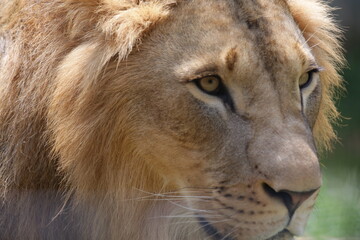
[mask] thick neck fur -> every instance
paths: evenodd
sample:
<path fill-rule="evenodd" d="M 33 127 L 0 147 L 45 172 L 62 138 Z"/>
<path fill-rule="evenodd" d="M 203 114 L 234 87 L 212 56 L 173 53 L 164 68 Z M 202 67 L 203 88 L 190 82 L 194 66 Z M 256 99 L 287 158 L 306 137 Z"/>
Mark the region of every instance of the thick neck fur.
<path fill-rule="evenodd" d="M 61 151 L 71 155 L 70 159 L 82 156 L 84 166 L 73 166 L 72 172 L 61 169 L 59 161 L 63 156 L 53 149 L 54 141 L 66 141 L 66 139 L 53 139 L 54 132 L 47 127 L 52 124 L 58 126 L 57 122 L 49 122 L 47 116 L 56 77 L 55 69 L 60 61 L 75 47 L 87 39 L 81 31 L 86 30 L 91 34 L 91 22 L 82 20 L 91 18 L 87 14 L 92 11 L 94 1 L 79 1 L 73 4 L 73 9 L 69 9 L 69 5 L 56 1 L 52 4 L 32 5 L 23 1 L 9 1 L 4 3 L 0 29 L 1 37 L 0 65 L 2 69 L 0 93 L 1 93 L 0 112 L 0 185 L 2 201 L 0 221 L 2 226 L 0 233 L 0 239 L 21 239 L 24 235 L 29 239 L 68 239 L 74 237 L 80 237 L 84 239 L 111 239 L 121 236 L 121 239 L 141 239 L 143 233 L 136 230 L 147 226 L 146 215 L 153 215 L 152 211 L 168 213 L 160 204 L 155 204 L 151 201 L 133 201 L 144 194 L 140 191 L 157 192 L 164 188 L 160 177 L 155 178 L 141 161 L 136 159 L 135 153 L 124 154 L 118 153 L 121 146 L 109 146 L 107 141 L 97 142 L 99 153 L 89 156 L 86 148 L 94 144 L 91 140 L 83 138 L 85 148 L 77 147 L 73 149 L 64 142 Z M 101 134 L 101 119 L 98 119 L 98 128 L 89 133 L 96 141 L 113 137 Z M 114 176 L 107 174 L 110 168 L 123 169 Z M 36 11 L 36 7 L 46 8 L 43 15 Z M 86 132 L 93 127 L 84 125 L 82 130 Z M 15 30 L 17 24 L 23 25 L 22 30 Z M 11 14 L 6 17 L 6 9 Z M 113 154 L 100 154 L 109 151 Z M 143 178 L 134 178 L 137 174 Z M 157 233 L 149 229 L 148 233 Z M 47 31 L 40 31 L 44 27 Z M 6 61 L 9 57 L 13 61 Z M 11 40 L 16 35 L 15 41 Z M 41 63 L 46 59 L 46 64 Z M 153 239 L 159 239 L 155 235 Z M 114 147 L 118 150 L 110 149 Z"/>
<path fill-rule="evenodd" d="M 0 239 L 60 239 L 109 239 L 138 240 L 203 239 L 201 230 L 190 214 L 188 218 L 177 218 L 189 212 L 182 208 L 183 203 L 175 204 L 151 193 L 171 192 L 177 190 L 161 178 L 137 152 L 133 140 L 126 137 L 136 125 L 123 125 L 131 116 L 115 117 L 117 112 L 130 111 L 124 103 L 127 99 L 114 103 L 110 96 L 94 91 L 104 87 L 108 76 L 103 76 L 101 83 L 96 81 L 113 56 L 117 56 L 120 61 L 127 57 L 140 38 L 154 23 L 165 18 L 168 13 L 168 5 L 175 1 L 143 1 L 151 3 L 141 5 L 142 1 L 89 1 L 64 1 L 4 0 L 0 9 L 0 200 Z M 330 74 L 324 74 L 324 104 L 315 130 L 319 140 L 327 141 L 334 137 L 327 116 L 336 117 L 337 113 L 331 102 L 330 92 L 333 86 L 341 84 L 336 70 L 343 61 L 338 41 L 339 31 L 328 18 L 309 16 L 314 5 L 326 14 L 328 10 L 317 1 L 301 1 L 291 1 L 291 10 L 296 13 L 296 21 L 305 29 L 304 34 L 309 36 L 311 45 L 321 46 L 314 50 L 320 61 Z M 116 22 L 115 14 L 124 10 L 124 20 Z M 146 14 L 143 18 L 132 19 L 128 16 Z M 90 69 L 77 72 L 84 65 Z M 77 54 L 81 56 L 80 63 L 75 61 Z M 90 72 L 92 66 L 100 67 Z M 73 57 L 74 62 L 66 61 Z M 103 102 L 109 103 L 105 108 Z M 62 80 L 63 86 L 58 86 Z"/>

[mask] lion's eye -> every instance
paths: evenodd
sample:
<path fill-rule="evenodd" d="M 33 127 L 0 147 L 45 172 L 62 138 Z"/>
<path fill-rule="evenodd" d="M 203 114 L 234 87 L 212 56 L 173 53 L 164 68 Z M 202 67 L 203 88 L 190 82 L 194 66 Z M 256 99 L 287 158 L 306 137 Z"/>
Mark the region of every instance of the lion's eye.
<path fill-rule="evenodd" d="M 314 73 L 318 72 L 319 70 L 320 69 L 316 69 L 312 70 L 302 75 L 299 80 L 299 86 L 301 90 L 309 86 L 312 82 Z"/>
<path fill-rule="evenodd" d="M 220 78 L 217 76 L 208 76 L 206 77 L 205 77 L 195 80 L 195 82 L 198 87 L 199 88 L 206 93 L 211 94 L 216 94 L 220 92 L 222 86 Z"/>
<path fill-rule="evenodd" d="M 199 89 L 205 93 L 210 95 L 215 96 L 223 100 L 224 104 L 228 105 L 232 111 L 235 111 L 235 109 L 233 101 L 226 86 L 222 83 L 222 81 L 220 77 L 216 75 L 211 75 L 213 76 L 208 76 L 200 78 L 193 80 L 193 81 Z"/>

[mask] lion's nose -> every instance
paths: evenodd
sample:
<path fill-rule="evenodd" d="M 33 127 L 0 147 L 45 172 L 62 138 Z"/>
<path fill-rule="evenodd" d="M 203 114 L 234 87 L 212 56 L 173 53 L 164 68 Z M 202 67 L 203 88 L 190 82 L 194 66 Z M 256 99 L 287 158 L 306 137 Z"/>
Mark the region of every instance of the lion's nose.
<path fill-rule="evenodd" d="M 301 204 L 312 196 L 318 189 L 314 189 L 309 191 L 303 192 L 297 192 L 286 190 L 275 191 L 272 187 L 265 183 L 263 185 L 264 190 L 270 197 L 277 198 L 283 201 L 284 204 L 287 208 L 289 212 L 290 217 L 293 217 L 292 216 L 296 210 Z"/>

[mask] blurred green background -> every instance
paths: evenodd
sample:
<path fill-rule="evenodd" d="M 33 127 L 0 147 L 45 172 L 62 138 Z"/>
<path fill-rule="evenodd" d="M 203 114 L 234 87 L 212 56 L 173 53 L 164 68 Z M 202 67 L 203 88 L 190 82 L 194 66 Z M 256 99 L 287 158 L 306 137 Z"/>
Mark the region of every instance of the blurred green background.
<path fill-rule="evenodd" d="M 323 154 L 321 162 L 323 167 L 324 183 L 316 208 L 309 222 L 306 235 L 316 239 L 330 240 L 335 239 L 356 239 L 360 240 L 360 0 L 339 0 L 337 1 L 331 1 L 331 5 L 339 8 L 335 11 L 336 17 L 345 30 L 345 41 L 346 57 L 348 61 L 348 68 L 344 70 L 343 74 L 346 82 L 346 91 L 338 101 L 338 107 L 344 117 L 337 129 L 340 141 L 335 147 L 334 152 Z"/>

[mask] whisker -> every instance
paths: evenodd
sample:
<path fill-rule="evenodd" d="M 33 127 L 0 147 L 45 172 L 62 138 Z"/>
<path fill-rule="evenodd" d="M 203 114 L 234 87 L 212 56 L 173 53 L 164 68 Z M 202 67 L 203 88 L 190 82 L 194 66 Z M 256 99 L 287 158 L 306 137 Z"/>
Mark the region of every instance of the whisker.
<path fill-rule="evenodd" d="M 183 222 L 177 222 L 171 223 L 168 225 L 172 225 L 185 224 L 191 224 L 191 223 L 195 224 L 201 222 L 199 221 L 185 221 Z"/>
<path fill-rule="evenodd" d="M 310 47 L 310 49 L 314 49 L 314 48 L 319 46 L 321 44 L 319 43 L 316 44 Z"/>
<path fill-rule="evenodd" d="M 303 36 L 306 31 L 308 26 L 308 25 L 307 23 L 306 25 L 301 32 L 302 34 Z"/>
<path fill-rule="evenodd" d="M 226 240 L 227 236 L 228 237 L 236 231 L 236 227 L 234 227 L 235 229 L 229 233 L 227 234 L 222 238 L 220 239 L 222 240 Z"/>
<path fill-rule="evenodd" d="M 210 224 L 220 223 L 225 221 L 226 220 L 214 221 L 210 221 L 212 222 L 207 221 L 203 221 L 197 220 L 199 221 L 192 221 L 176 222 L 169 224 L 172 225 L 180 224 L 195 223 L 206 223 L 206 222 Z M 194 232 L 198 231 L 200 229 L 196 229 Z M 208 220 L 208 217 L 207 218 Z"/>
<path fill-rule="evenodd" d="M 214 211 L 210 210 L 206 210 L 196 209 L 184 206 L 173 201 L 168 201 L 171 203 L 175 205 L 184 209 L 196 212 L 203 212 L 210 213 Z"/>
<path fill-rule="evenodd" d="M 179 189 L 201 189 L 210 190 L 214 190 L 218 188 L 216 187 L 184 187 Z"/>
<path fill-rule="evenodd" d="M 240 223 L 238 224 L 233 227 L 233 231 L 230 232 L 224 236 L 221 240 L 226 240 L 226 238 L 233 234 L 239 227 L 240 225 L 241 227 L 242 223 Z"/>
<path fill-rule="evenodd" d="M 214 199 L 214 197 L 208 196 L 195 196 L 191 195 L 187 196 L 167 195 L 156 195 L 154 196 L 147 196 L 134 198 L 126 199 L 126 201 L 131 200 L 160 200 L 173 199 L 177 200 L 181 199 L 190 200 L 194 199 L 203 200 L 210 200 Z"/>
<path fill-rule="evenodd" d="M 124 200 L 127 201 L 133 201 L 131 200 L 140 201 L 152 201 L 156 202 L 167 201 L 178 201 L 181 199 L 177 198 L 163 198 L 165 199 L 159 198 L 149 198 L 145 199 L 134 199 Z M 193 199 L 187 199 L 187 201 L 192 202 L 211 202 L 211 199 L 199 199 L 195 198 Z"/>
<path fill-rule="evenodd" d="M 308 44 L 311 39 L 318 33 L 316 32 L 315 32 L 311 34 L 307 40 L 306 38 L 306 40 L 302 45 L 303 48 L 306 44 Z"/>
<path fill-rule="evenodd" d="M 147 218 L 150 219 L 176 219 L 183 218 L 183 219 L 187 218 L 191 219 L 189 218 L 196 218 L 200 215 L 194 214 L 192 214 L 187 215 L 178 215 L 170 216 L 172 215 L 166 216 L 160 216 Z M 203 215 L 201 216 L 206 216 L 207 219 L 217 218 L 224 217 L 221 215 Z M 195 221 L 198 222 L 200 221 Z"/>
<path fill-rule="evenodd" d="M 176 193 L 183 194 L 185 192 L 178 191 L 169 192 L 159 193 L 155 193 L 147 192 L 147 191 L 135 188 L 137 190 L 143 193 L 145 193 L 149 195 L 150 196 L 144 196 L 143 198 L 149 197 L 152 196 L 164 197 L 168 196 L 168 197 L 170 196 L 182 198 L 185 197 L 197 197 L 195 196 L 191 196 L 175 195 L 169 195 L 172 194 Z M 205 193 L 202 191 L 185 191 L 186 194 L 187 193 L 195 193 L 199 192 L 200 193 Z M 205 197 L 211 198 L 212 197 L 204 196 Z M 210 193 L 209 191 L 208 193 Z"/>

